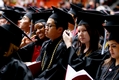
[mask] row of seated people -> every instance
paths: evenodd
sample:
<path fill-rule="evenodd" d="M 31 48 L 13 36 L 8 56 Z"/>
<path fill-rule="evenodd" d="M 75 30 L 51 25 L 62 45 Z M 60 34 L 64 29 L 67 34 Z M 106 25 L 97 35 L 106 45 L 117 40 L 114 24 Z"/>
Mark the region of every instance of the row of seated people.
<path fill-rule="evenodd" d="M 38 25 L 36 21 L 36 25 L 34 27 L 35 34 L 32 39 L 21 30 L 23 29 L 19 29 L 17 25 L 16 25 L 4 14 L 1 15 L 7 20 L 8 20 L 9 24 L 7 24 L 1 25 L 0 30 L 2 38 L 0 42 L 1 42 L 1 66 L 0 64 L 1 70 L 0 72 L 1 76 L 1 80 L 8 80 L 6 79 L 15 80 L 64 80 L 66 75 L 67 66 L 68 64 L 74 69 L 77 71 L 84 69 L 93 79 L 100 80 L 107 80 L 111 79 L 118 80 L 118 47 L 119 43 L 118 42 L 119 40 L 116 34 L 117 34 L 118 30 L 117 28 L 119 25 L 117 24 L 116 23 L 115 18 L 118 18 L 119 16 L 115 14 L 116 15 L 106 15 L 100 12 L 92 10 L 83 10 L 76 6 L 72 4 L 72 8 L 76 9 L 75 10 L 71 9 L 70 13 L 76 12 L 75 13 L 75 16 L 73 16 L 69 14 L 69 13 L 55 7 L 52 7 L 54 12 L 52 14 L 48 15 L 46 21 L 42 20 L 41 19 L 39 24 Z M 41 64 L 39 68 L 38 74 L 34 76 L 31 72 L 30 69 L 24 62 L 33 62 L 31 61 L 41 62 Z M 103 47 L 105 47 L 99 44 L 100 36 L 104 36 L 104 32 L 106 28 L 110 34 L 110 35 L 107 42 L 108 42 L 108 48 L 103 51 Z M 75 26 L 75 19 L 77 22 L 77 27 L 76 31 L 75 28 L 76 34 L 75 35 L 73 31 L 66 30 L 68 29 L 68 24 Z M 30 43 L 22 47 L 20 47 L 24 38 L 25 38 L 29 39 Z M 26 13 L 24 17 L 20 20 L 22 21 L 27 18 L 25 16 L 29 17 L 29 22 L 31 18 L 31 14 L 32 16 L 34 15 L 30 13 Z M 46 13 L 47 12 L 44 13 L 34 14 L 35 17 L 39 19 L 39 16 L 46 17 L 46 16 L 41 15 Z M 107 20 L 106 24 L 103 27 L 104 20 Z M 19 25 L 23 25 L 21 22 Z M 76 17 L 74 17 L 77 16 L 77 21 Z M 7 10 L 2 10 L 5 11 Z M 113 21 L 114 23 L 111 22 Z M 42 33 L 40 32 L 43 31 Z M 36 51 L 33 50 L 35 49 Z"/>

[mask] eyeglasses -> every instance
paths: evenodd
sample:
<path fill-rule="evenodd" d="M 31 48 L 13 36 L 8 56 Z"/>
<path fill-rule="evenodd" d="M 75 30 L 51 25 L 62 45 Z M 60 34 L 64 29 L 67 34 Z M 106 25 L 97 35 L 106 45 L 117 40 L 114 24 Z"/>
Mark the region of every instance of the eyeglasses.
<path fill-rule="evenodd" d="M 50 24 L 46 24 L 45 27 L 48 28 L 55 27 L 57 25 L 53 24 L 55 25 Z"/>

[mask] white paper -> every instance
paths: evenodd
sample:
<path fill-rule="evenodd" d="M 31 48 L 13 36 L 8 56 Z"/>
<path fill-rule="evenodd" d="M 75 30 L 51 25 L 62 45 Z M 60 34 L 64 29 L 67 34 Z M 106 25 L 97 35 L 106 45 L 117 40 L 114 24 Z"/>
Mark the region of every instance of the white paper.
<path fill-rule="evenodd" d="M 85 75 L 89 76 L 91 80 L 93 80 L 93 78 L 83 69 L 79 71 L 76 72 L 70 65 L 68 65 L 66 74 L 65 79 L 66 80 L 71 80 L 75 77 L 81 75 Z"/>

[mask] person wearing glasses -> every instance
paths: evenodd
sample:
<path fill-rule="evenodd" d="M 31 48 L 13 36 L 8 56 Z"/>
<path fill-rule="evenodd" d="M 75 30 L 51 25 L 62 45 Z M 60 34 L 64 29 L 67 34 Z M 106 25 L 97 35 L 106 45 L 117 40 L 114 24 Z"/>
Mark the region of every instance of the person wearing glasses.
<path fill-rule="evenodd" d="M 41 69 L 38 76 L 33 80 L 64 80 L 66 71 L 67 63 L 67 61 L 62 62 L 62 59 L 65 59 L 65 53 L 67 49 L 62 37 L 62 34 L 64 30 L 68 29 L 68 22 L 72 23 L 73 25 L 74 23 L 74 21 L 71 15 L 64 11 L 53 6 L 52 6 L 54 13 L 48 18 L 45 29 L 45 31 L 46 29 L 45 34 L 47 38 L 48 36 L 49 40 L 45 41 L 42 46 L 39 57 L 38 56 L 37 61 L 41 61 Z"/>
<path fill-rule="evenodd" d="M 50 10 L 50 12 L 46 11 L 48 12 L 34 13 L 32 16 L 34 27 L 34 34 L 31 39 L 32 39 L 31 43 L 28 44 L 19 49 L 19 51 L 18 52 L 20 57 L 23 62 L 31 62 L 36 61 L 36 59 L 40 53 L 40 50 L 43 42 L 49 39 L 49 38 L 46 37 L 45 32 L 45 28 L 46 22 L 48 18 L 52 13 Z"/>

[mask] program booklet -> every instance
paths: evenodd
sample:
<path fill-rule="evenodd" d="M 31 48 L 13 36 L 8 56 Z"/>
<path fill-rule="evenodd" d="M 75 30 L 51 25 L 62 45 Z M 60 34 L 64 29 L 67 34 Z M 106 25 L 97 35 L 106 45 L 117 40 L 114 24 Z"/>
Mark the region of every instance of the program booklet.
<path fill-rule="evenodd" d="M 25 63 L 29 68 L 33 75 L 34 76 L 36 76 L 39 72 L 41 69 L 41 61 L 35 62 L 37 61 L 33 62 L 27 62 Z"/>
<path fill-rule="evenodd" d="M 79 71 L 76 72 L 70 65 L 68 65 L 66 74 L 65 79 L 66 80 L 93 80 L 93 78 L 83 69 Z"/>

